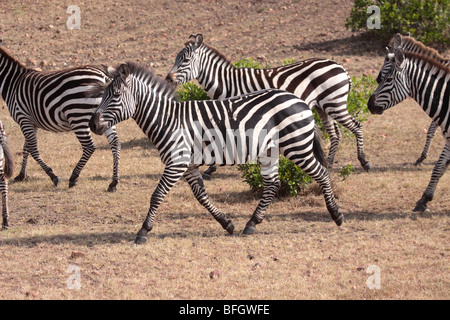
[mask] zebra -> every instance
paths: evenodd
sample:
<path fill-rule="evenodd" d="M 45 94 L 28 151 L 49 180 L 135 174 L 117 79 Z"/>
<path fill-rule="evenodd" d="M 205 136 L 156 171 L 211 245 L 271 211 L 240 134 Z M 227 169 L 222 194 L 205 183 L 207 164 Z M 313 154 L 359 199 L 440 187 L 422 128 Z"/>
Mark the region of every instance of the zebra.
<path fill-rule="evenodd" d="M 244 230 L 243 234 L 254 234 L 256 225 L 263 221 L 265 212 L 279 188 L 278 166 L 279 152 L 299 166 L 319 184 L 323 193 L 328 211 L 337 225 L 341 225 L 345 217 L 339 212 L 326 166 L 326 158 L 321 147 L 311 110 L 306 103 L 293 94 L 280 90 L 267 90 L 223 100 L 210 100 L 178 102 L 174 96 L 176 87 L 143 66 L 128 61 L 116 68 L 110 68 L 115 71 L 109 75 L 114 79 L 104 90 L 102 100 L 90 122 L 90 129 L 97 134 L 102 134 L 112 126 L 132 117 L 159 151 L 161 161 L 166 165 L 163 174 L 151 197 L 149 210 L 145 220 L 135 239 L 136 244 L 147 242 L 147 234 L 152 228 L 156 211 L 165 196 L 176 182 L 182 177 L 187 181 L 196 198 L 212 215 L 228 233 L 232 234 L 234 230 L 234 223 L 211 203 L 204 187 L 203 179 L 199 171 L 200 165 L 237 165 L 259 158 L 264 186 L 261 200 Z"/>
<path fill-rule="evenodd" d="M 234 67 L 225 56 L 216 49 L 204 43 L 202 34 L 195 34 L 190 36 L 183 49 L 178 53 L 173 66 L 165 79 L 181 84 L 196 79 L 211 99 L 224 99 L 264 89 L 274 88 L 281 89 L 293 93 L 306 102 L 312 109 L 314 106 L 322 120 L 331 142 L 328 158 L 328 165 L 332 167 L 341 137 L 336 121 L 352 132 L 356 136 L 358 158 L 363 168 L 368 172 L 371 166 L 364 153 L 362 124 L 347 112 L 347 99 L 351 86 L 351 78 L 343 66 L 331 60 L 315 58 L 302 61 L 285 66 L 266 69 L 238 68 Z M 214 167 L 210 168 L 204 173 L 209 174 L 215 171 Z"/>
<path fill-rule="evenodd" d="M 399 34 L 392 38 L 389 45 L 386 49 L 387 53 L 382 67 L 376 79 L 377 83 L 380 84 L 384 79 L 391 69 L 395 67 L 394 58 L 394 47 L 396 48 L 400 46 L 400 43 L 402 43 L 402 49 L 410 52 L 414 52 L 418 54 L 429 54 L 434 52 L 429 48 L 425 50 L 424 45 L 419 42 L 415 41 L 413 37 L 407 36 L 402 36 Z M 425 145 L 421 154 L 414 164 L 415 166 L 422 164 L 425 159 L 427 158 L 429 149 L 431 142 L 435 135 L 438 125 L 432 121 L 427 131 Z M 439 54 L 435 55 L 439 62 L 445 65 L 450 65 L 450 60 L 442 58 Z"/>
<path fill-rule="evenodd" d="M 100 97 L 91 96 L 91 92 L 95 86 L 103 84 L 109 80 L 104 70 L 93 66 L 86 66 L 50 72 L 41 72 L 28 68 L 13 57 L 2 47 L 0 47 L 0 94 L 7 105 L 11 116 L 19 126 L 25 138 L 22 166 L 19 174 L 15 177 L 14 181 L 23 181 L 28 176 L 26 172 L 29 153 L 35 159 L 57 187 L 62 179 L 55 175 L 52 169 L 42 159 L 39 153 L 37 143 L 37 133 L 38 129 L 54 132 L 62 132 L 73 131 L 81 144 L 83 153 L 72 173 L 69 182 L 69 188 L 76 185 L 81 171 L 95 150 L 95 145 L 90 134 L 89 121 L 93 112 L 100 102 Z M 113 177 L 107 191 L 115 191 L 119 177 L 120 142 L 117 136 L 116 128 L 112 127 L 106 134 L 113 154 Z"/>
<path fill-rule="evenodd" d="M 421 51 L 409 51 L 403 43 L 403 37 L 397 33 L 394 40 L 392 61 L 393 66 L 386 75 L 369 99 L 368 108 L 372 114 L 381 114 L 387 109 L 403 101 L 409 96 L 415 100 L 441 129 L 446 141 L 445 146 L 433 170 L 429 183 L 422 196 L 416 203 L 414 211 L 419 212 L 428 211 L 427 203 L 433 199 L 434 193 L 440 177 L 444 174 L 450 162 L 450 107 L 450 66 L 442 62 L 443 58 L 435 50 L 426 47 L 422 44 L 411 38 L 405 40 L 405 44 L 411 41 L 415 41 L 417 45 L 421 47 Z"/>
<path fill-rule="evenodd" d="M 2 195 L 2 229 L 6 229 L 9 228 L 9 224 L 8 193 L 8 187 L 6 179 L 8 179 L 12 176 L 13 172 L 13 160 L 12 155 L 10 151 L 4 127 L 2 122 L 0 120 L 0 191 Z"/>

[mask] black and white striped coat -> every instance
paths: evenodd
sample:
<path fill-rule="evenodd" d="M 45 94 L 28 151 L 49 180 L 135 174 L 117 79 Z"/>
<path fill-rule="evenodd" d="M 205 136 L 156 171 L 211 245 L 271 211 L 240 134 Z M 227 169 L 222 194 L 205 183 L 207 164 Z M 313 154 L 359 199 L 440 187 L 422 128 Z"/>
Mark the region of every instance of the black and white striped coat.
<path fill-rule="evenodd" d="M 2 229 L 7 229 L 9 226 L 9 219 L 8 196 L 8 187 L 7 180 L 12 176 L 13 172 L 13 162 L 12 155 L 10 151 L 4 127 L 2 122 L 0 120 L 0 190 L 2 197 Z"/>
<path fill-rule="evenodd" d="M 398 35 L 391 40 L 390 45 L 386 47 L 387 53 L 384 62 L 376 80 L 379 85 L 391 71 L 395 66 L 394 54 L 395 48 L 399 47 L 402 41 L 402 49 L 408 52 L 426 56 L 432 53 L 439 63 L 450 67 L 450 60 L 442 57 L 436 52 L 430 51 L 430 49 L 425 47 L 420 43 L 416 41 L 412 38 L 408 36 L 404 37 Z M 418 159 L 416 160 L 415 165 L 420 165 L 427 158 L 429 149 L 431 142 L 435 135 L 436 131 L 439 126 L 434 122 L 432 121 L 427 132 L 425 144 L 422 152 Z"/>
<path fill-rule="evenodd" d="M 260 160 L 264 186 L 262 198 L 243 233 L 254 233 L 256 224 L 262 222 L 266 210 L 279 188 L 278 167 L 279 153 L 292 161 L 318 182 L 323 192 L 328 210 L 338 226 L 343 220 L 343 215 L 339 213 L 326 167 L 321 164 L 326 162 L 315 127 L 312 113 L 307 104 L 291 93 L 279 90 L 267 90 L 223 100 L 177 102 L 172 96 L 174 88 L 144 68 L 129 62 L 120 66 L 113 75 L 114 79 L 104 90 L 103 98 L 90 123 L 92 132 L 101 134 L 119 122 L 132 117 L 159 151 L 161 159 L 166 166 L 162 177 L 151 199 L 147 217 L 136 239 L 136 243 L 146 242 L 148 232 L 152 229 L 156 211 L 165 196 L 176 182 L 183 176 L 188 182 L 196 198 L 228 232 L 232 233 L 234 229 L 232 221 L 211 203 L 205 190 L 199 170 L 199 165 L 232 165 L 241 164 L 256 159 Z"/>
<path fill-rule="evenodd" d="M 432 200 L 439 180 L 445 172 L 450 162 L 450 69 L 448 64 L 443 63 L 444 59 L 434 50 L 429 48 L 409 37 L 404 38 L 398 33 L 394 39 L 392 67 L 369 99 L 368 106 L 371 113 L 381 114 L 387 109 L 403 101 L 408 97 L 412 97 L 432 119 L 435 124 L 440 127 L 446 140 L 446 144 L 433 170 L 430 181 L 422 196 L 416 203 L 415 211 L 428 211 L 427 203 Z M 421 47 L 420 51 L 404 49 L 410 47 L 406 44 L 411 41 L 415 41 L 416 45 Z"/>
<path fill-rule="evenodd" d="M 90 133 L 89 122 L 93 112 L 101 100 L 99 97 L 90 97 L 93 87 L 105 84 L 108 78 L 102 69 L 91 66 L 87 66 L 52 72 L 40 72 L 27 68 L 10 55 L 4 48 L 0 48 L 0 92 L 7 105 L 12 118 L 18 123 L 25 138 L 23 150 L 23 158 L 21 171 L 15 180 L 20 182 L 26 178 L 27 163 L 29 154 L 37 161 L 57 187 L 62 179 L 55 175 L 52 169 L 42 159 L 39 153 L 37 143 L 37 133 L 38 129 L 54 132 L 60 132 L 73 131 L 81 144 L 83 153 L 70 178 L 69 187 L 76 185 L 81 171 L 95 150 L 95 146 Z M 113 179 L 109 186 L 108 191 L 114 191 L 119 180 L 120 141 L 117 136 L 115 127 L 106 133 L 113 155 Z"/>
<path fill-rule="evenodd" d="M 191 35 L 184 49 L 180 51 L 176 58 L 174 65 L 167 75 L 167 79 L 180 84 L 196 79 L 212 99 L 224 99 L 264 89 L 275 88 L 284 90 L 293 93 L 306 102 L 310 108 L 315 108 L 319 114 L 329 135 L 331 143 L 328 159 L 329 166 L 332 166 L 340 139 L 340 133 L 336 121 L 352 132 L 356 138 L 358 159 L 365 170 L 370 170 L 370 164 L 367 160 L 364 151 L 362 124 L 347 112 L 347 99 L 351 86 L 351 80 L 346 70 L 336 62 L 326 59 L 310 59 L 285 66 L 265 69 L 241 68 L 235 68 L 220 52 L 204 43 L 202 34 Z"/>

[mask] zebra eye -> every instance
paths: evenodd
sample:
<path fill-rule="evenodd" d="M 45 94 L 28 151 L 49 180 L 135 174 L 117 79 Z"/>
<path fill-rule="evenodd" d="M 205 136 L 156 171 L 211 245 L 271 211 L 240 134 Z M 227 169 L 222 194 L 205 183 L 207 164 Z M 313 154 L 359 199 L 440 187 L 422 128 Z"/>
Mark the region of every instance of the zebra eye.
<path fill-rule="evenodd" d="M 118 87 L 114 88 L 113 89 L 113 95 L 116 96 L 120 96 L 121 92 L 120 88 L 116 88 Z"/>

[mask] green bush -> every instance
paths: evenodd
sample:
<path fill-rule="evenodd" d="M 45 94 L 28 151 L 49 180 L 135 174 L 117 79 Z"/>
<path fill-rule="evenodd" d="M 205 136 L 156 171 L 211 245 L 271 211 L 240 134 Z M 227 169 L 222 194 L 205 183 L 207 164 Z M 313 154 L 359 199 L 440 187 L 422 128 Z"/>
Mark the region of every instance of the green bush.
<path fill-rule="evenodd" d="M 308 185 L 313 181 L 304 171 L 300 169 L 291 161 L 280 155 L 279 164 L 279 177 L 281 184 L 278 194 L 282 196 L 296 196 L 301 191 L 305 190 Z M 241 173 L 244 182 L 250 185 L 253 190 L 260 190 L 264 187 L 259 164 L 247 163 L 248 164 L 239 165 L 238 169 Z"/>
<path fill-rule="evenodd" d="M 347 28 L 356 31 L 364 30 L 383 39 L 389 39 L 396 33 L 406 34 L 410 31 L 410 35 L 426 44 L 437 44 L 450 45 L 450 30 L 449 26 L 450 6 L 450 0 L 354 0 L 355 3 L 345 24 Z M 367 24 L 367 20 L 373 13 L 367 13 L 367 8 L 372 5 L 377 5 L 380 9 L 381 29 L 368 29 Z"/>
<path fill-rule="evenodd" d="M 210 99 L 206 92 L 199 86 L 191 82 L 186 83 L 179 86 L 176 93 L 178 101 L 204 100 L 208 100 Z"/>

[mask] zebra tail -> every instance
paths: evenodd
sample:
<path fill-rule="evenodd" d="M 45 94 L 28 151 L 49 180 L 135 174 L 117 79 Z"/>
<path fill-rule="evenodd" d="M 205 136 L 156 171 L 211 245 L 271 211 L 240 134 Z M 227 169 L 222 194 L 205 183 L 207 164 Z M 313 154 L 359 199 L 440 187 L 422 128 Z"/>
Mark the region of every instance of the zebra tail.
<path fill-rule="evenodd" d="M 316 124 L 314 130 L 313 149 L 313 153 L 315 157 L 319 162 L 319 163 L 325 167 L 328 167 L 328 163 L 326 155 L 322 147 L 319 131 L 319 130 Z"/>
<path fill-rule="evenodd" d="M 12 177 L 13 173 L 13 159 L 11 151 L 10 151 L 8 142 L 5 136 L 1 136 L 3 137 L 0 137 L 0 143 L 3 150 L 4 158 L 4 176 L 8 179 Z"/>

